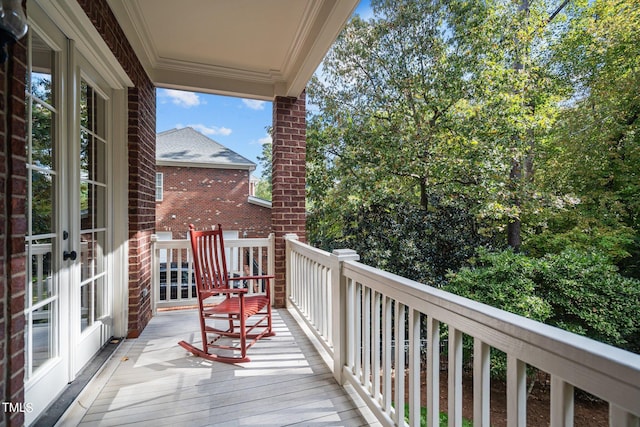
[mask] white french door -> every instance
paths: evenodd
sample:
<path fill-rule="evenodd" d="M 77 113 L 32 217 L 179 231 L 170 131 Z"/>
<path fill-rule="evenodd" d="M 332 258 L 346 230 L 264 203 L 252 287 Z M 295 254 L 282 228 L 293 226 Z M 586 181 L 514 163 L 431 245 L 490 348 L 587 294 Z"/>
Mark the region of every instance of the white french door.
<path fill-rule="evenodd" d="M 75 232 L 74 250 L 77 254 L 73 275 L 74 291 L 71 300 L 71 312 L 74 316 L 71 322 L 72 336 L 76 338 L 73 346 L 72 373 L 83 367 L 111 336 L 113 296 L 108 255 L 111 251 L 110 197 L 109 176 L 111 144 L 109 131 L 110 117 L 110 90 L 88 63 L 78 52 L 74 52 L 75 71 L 74 82 L 76 97 L 75 102 L 76 116 L 80 121 L 72 123 L 74 158 L 70 160 L 71 192 L 76 198 L 70 221 Z"/>
<path fill-rule="evenodd" d="M 31 23 L 28 40 L 29 48 L 26 88 L 27 201 L 28 227 L 25 242 L 28 263 L 25 302 L 25 402 L 30 404 L 34 411 L 25 413 L 26 425 L 35 420 L 112 336 L 113 312 L 112 217 L 112 113 L 112 91 L 99 74 L 38 6 L 34 3 L 29 5 Z"/>

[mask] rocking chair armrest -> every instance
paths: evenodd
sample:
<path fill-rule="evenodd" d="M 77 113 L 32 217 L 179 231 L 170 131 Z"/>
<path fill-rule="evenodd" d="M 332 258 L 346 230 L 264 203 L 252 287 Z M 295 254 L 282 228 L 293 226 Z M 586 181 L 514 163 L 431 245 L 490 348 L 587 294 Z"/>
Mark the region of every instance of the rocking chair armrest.
<path fill-rule="evenodd" d="M 237 281 L 244 280 L 264 280 L 266 279 L 268 283 L 276 277 L 273 275 L 254 275 L 252 276 L 246 276 L 234 277 L 233 280 L 239 280 Z M 270 291 L 270 287 L 268 284 L 265 288 L 265 289 L 266 294 L 269 298 L 271 293 Z"/>
<path fill-rule="evenodd" d="M 244 294 L 248 293 L 248 289 L 238 288 L 218 288 L 220 289 L 216 289 L 216 293 L 223 294 Z"/>
<path fill-rule="evenodd" d="M 253 276 L 240 276 L 231 278 L 231 280 L 235 281 L 246 280 L 252 280 L 269 279 L 273 279 L 276 277 L 272 275 L 255 275 Z"/>

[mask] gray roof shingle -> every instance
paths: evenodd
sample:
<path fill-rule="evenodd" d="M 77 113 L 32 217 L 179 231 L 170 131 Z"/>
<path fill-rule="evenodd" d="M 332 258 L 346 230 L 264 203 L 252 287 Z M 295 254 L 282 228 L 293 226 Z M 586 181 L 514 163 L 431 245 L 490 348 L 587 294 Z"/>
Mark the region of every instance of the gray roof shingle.
<path fill-rule="evenodd" d="M 173 129 L 156 134 L 156 163 L 160 165 L 177 165 L 197 167 L 212 167 L 246 169 L 252 170 L 256 169 L 256 164 L 190 127 L 178 129 Z"/>

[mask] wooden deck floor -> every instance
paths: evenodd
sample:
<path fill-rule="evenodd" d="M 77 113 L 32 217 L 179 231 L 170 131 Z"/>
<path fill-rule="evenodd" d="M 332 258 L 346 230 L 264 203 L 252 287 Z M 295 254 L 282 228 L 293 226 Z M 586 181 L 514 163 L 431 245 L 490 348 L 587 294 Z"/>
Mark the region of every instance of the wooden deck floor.
<path fill-rule="evenodd" d="M 196 311 L 191 310 L 161 312 L 154 317 L 138 339 L 124 341 L 109 362 L 58 423 L 58 425 L 103 426 L 143 425 L 164 426 L 274 426 L 297 425 L 322 426 L 348 426 L 371 425 L 363 417 L 346 390 L 337 384 L 322 358 L 287 310 L 274 311 L 275 337 L 262 340 L 250 349 L 251 363 L 233 365 L 211 362 L 193 356 L 176 344 L 181 339 L 200 343 Z"/>

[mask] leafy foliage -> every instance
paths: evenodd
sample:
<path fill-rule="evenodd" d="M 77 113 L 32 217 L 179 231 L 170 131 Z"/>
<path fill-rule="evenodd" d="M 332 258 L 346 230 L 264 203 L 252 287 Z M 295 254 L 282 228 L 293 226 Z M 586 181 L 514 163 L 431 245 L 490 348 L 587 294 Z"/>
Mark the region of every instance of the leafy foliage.
<path fill-rule="evenodd" d="M 473 218 L 465 210 L 440 204 L 438 200 L 433 200 L 428 211 L 404 201 L 398 197 L 389 197 L 374 204 L 362 206 L 356 211 L 345 216 L 344 237 L 333 242 L 333 246 L 338 245 L 356 250 L 364 263 L 434 286 L 441 286 L 449 269 L 458 269 L 472 255 L 478 245 L 486 244 L 486 240 L 476 232 L 477 226 Z"/>
<path fill-rule="evenodd" d="M 637 315 L 640 311 L 640 281 L 622 276 L 606 257 L 601 254 L 568 249 L 558 254 L 548 254 L 541 258 L 534 258 L 508 250 L 496 253 L 480 251 L 475 268 L 465 267 L 449 275 L 449 283 L 445 286 L 445 290 L 530 318 L 633 351 L 638 351 L 638 337 L 640 326 L 637 321 Z"/>
<path fill-rule="evenodd" d="M 258 156 L 258 160 L 263 168 L 260 181 L 257 183 L 256 190 L 256 196 L 264 200 L 272 201 L 272 143 L 267 143 L 262 145 L 262 152 L 261 156 Z M 272 129 L 269 125 L 266 130 L 269 135 L 272 135 Z"/>
<path fill-rule="evenodd" d="M 640 3 L 632 0 L 555 2 L 373 0 L 375 18 L 365 21 L 356 17 L 347 26 L 307 90 L 313 111 L 307 130 L 308 238 L 321 248 L 351 247 L 367 263 L 431 285 L 446 285 L 448 289 L 504 309 L 637 351 L 640 347 L 637 322 L 640 263 Z M 508 244 L 522 252 L 498 252 Z"/>

